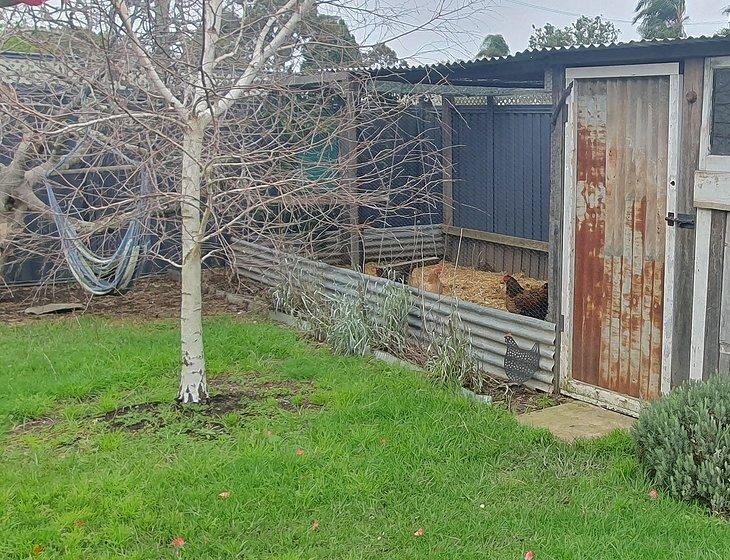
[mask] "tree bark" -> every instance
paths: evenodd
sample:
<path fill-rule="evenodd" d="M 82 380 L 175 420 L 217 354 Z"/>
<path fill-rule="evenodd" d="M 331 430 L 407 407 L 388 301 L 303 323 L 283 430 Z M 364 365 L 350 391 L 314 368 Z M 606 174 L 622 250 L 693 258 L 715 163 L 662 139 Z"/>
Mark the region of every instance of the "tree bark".
<path fill-rule="evenodd" d="M 203 125 L 197 118 L 189 126 L 184 135 L 181 185 L 182 197 L 181 206 L 182 228 L 181 342 L 181 373 L 178 399 L 183 403 L 198 403 L 208 398 L 203 341 L 202 311 L 201 206 L 201 182 L 202 176 L 201 157 L 203 145 Z"/>

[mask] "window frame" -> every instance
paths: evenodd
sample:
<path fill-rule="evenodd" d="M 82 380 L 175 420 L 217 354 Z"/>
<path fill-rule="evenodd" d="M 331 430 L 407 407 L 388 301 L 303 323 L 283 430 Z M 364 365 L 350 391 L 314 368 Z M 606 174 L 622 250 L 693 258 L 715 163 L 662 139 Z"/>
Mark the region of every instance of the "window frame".
<path fill-rule="evenodd" d="M 700 139 L 700 154 L 699 169 L 705 171 L 711 171 L 730 172 L 730 155 L 714 155 L 710 153 L 713 112 L 714 84 L 714 74 L 716 69 L 730 69 L 730 56 L 724 56 L 720 57 L 713 57 L 705 59 L 702 116 L 702 121 Z"/>

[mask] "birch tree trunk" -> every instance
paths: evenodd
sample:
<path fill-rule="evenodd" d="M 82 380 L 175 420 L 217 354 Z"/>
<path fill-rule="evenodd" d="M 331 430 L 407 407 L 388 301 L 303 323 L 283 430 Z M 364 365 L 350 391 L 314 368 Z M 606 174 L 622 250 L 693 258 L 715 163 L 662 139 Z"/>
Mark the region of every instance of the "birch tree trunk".
<path fill-rule="evenodd" d="M 203 145 L 203 124 L 197 119 L 190 123 L 184 134 L 181 185 L 182 197 L 181 206 L 182 228 L 181 321 L 181 374 L 178 400 L 184 403 L 205 401 L 208 397 L 203 341 L 201 276 L 202 272 L 201 229 L 201 157 Z"/>

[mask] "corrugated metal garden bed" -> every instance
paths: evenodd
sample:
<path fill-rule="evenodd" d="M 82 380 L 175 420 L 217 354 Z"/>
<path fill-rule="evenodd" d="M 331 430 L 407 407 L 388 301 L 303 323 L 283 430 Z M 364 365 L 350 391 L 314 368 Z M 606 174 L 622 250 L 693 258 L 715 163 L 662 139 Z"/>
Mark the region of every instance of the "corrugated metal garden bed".
<path fill-rule="evenodd" d="M 434 294 L 408 287 L 413 299 L 413 305 L 409 317 L 410 333 L 414 341 L 425 341 L 431 333 L 445 327 L 453 315 L 457 315 L 465 329 L 477 360 L 484 372 L 504 378 L 505 334 L 511 333 L 521 348 L 528 349 L 538 342 L 540 346 L 540 368 L 532 380 L 526 382 L 529 387 L 545 391 L 552 391 L 555 348 L 555 324 L 495 309 L 484 307 L 448 296 Z M 388 280 L 368 276 L 354 271 L 333 266 L 244 241 L 237 241 L 234 246 L 235 252 L 235 266 L 239 275 L 252 284 L 272 289 L 288 281 L 294 275 L 312 284 L 320 286 L 326 297 L 333 299 L 344 294 L 356 295 L 361 293 L 368 307 L 376 314 Z"/>

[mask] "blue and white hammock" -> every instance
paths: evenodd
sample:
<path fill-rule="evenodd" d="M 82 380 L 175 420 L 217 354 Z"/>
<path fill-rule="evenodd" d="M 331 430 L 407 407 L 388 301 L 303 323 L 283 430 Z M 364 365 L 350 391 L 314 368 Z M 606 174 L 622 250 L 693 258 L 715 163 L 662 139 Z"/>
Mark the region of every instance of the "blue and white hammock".
<path fill-rule="evenodd" d="M 141 179 L 137 216 L 145 216 L 144 220 L 137 217 L 131 219 L 119 246 L 112 255 L 105 257 L 99 256 L 89 249 L 81 240 L 76 229 L 66 213 L 64 213 L 53 190 L 50 178 L 75 152 L 81 143 L 80 141 L 58 164 L 55 168 L 44 175 L 44 182 L 48 200 L 60 238 L 64 255 L 71 273 L 84 290 L 96 295 L 106 295 L 112 293 L 122 293 L 130 288 L 138 272 L 140 257 L 146 248 L 143 233 L 146 226 L 146 199 L 151 190 L 150 178 L 145 168 L 140 169 Z M 114 150 L 121 159 L 133 163 L 128 157 Z"/>

